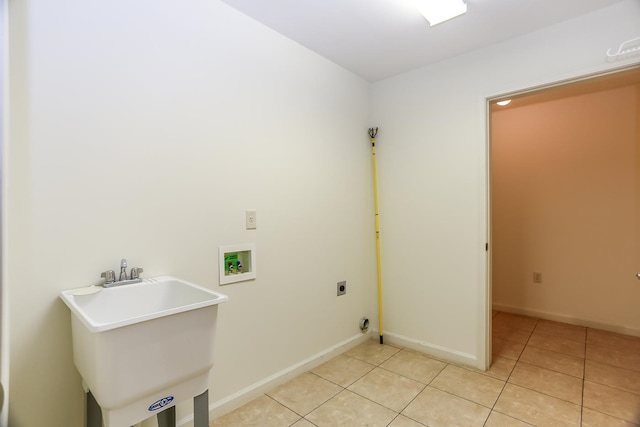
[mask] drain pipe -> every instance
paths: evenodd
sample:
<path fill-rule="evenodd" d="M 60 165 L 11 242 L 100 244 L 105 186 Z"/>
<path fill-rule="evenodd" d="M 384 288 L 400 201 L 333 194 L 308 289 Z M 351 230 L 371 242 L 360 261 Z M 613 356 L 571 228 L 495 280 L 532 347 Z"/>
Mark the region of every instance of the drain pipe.
<path fill-rule="evenodd" d="M 382 294 L 382 286 L 380 246 L 379 216 L 378 211 L 378 198 L 377 175 L 377 168 L 375 142 L 375 138 L 379 129 L 376 127 L 374 128 L 369 128 L 368 132 L 371 142 L 372 151 L 373 171 L 374 199 L 375 228 L 376 236 L 377 277 L 378 301 L 379 334 L 379 340 L 380 344 L 383 344 L 383 317 Z"/>

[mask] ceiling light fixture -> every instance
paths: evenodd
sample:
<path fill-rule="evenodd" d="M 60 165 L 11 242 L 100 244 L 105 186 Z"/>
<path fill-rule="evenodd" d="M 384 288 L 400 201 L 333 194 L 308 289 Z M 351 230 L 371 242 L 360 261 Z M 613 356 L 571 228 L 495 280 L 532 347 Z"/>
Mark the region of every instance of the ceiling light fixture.
<path fill-rule="evenodd" d="M 509 104 L 511 101 L 511 99 L 506 99 L 508 100 L 499 101 L 498 100 L 497 105 L 501 106 L 505 106 Z"/>
<path fill-rule="evenodd" d="M 464 0 L 415 0 L 416 6 L 419 11 L 427 20 L 431 27 L 448 20 L 465 13 L 467 10 L 467 6 Z"/>

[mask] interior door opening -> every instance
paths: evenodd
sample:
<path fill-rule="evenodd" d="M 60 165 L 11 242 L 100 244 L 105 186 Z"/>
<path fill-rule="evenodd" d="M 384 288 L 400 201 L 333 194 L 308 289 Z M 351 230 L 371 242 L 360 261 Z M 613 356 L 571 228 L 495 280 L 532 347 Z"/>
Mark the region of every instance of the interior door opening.
<path fill-rule="evenodd" d="M 634 314 L 640 292 L 640 282 L 635 275 L 640 272 L 640 119 L 640 66 L 617 71 L 489 100 L 489 217 L 490 241 L 488 258 L 489 284 L 489 314 L 495 309 L 509 313 L 601 328 L 632 335 L 640 335 L 640 319 Z M 492 323 L 490 319 L 487 348 L 492 349 Z M 498 106 L 497 101 L 512 99 L 508 105 Z M 488 350 L 489 361 L 493 352 Z"/>

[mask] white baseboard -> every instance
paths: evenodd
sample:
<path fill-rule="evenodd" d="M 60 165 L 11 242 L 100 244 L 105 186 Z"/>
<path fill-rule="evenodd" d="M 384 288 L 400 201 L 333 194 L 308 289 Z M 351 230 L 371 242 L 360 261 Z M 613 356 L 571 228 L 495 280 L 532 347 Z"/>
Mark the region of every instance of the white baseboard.
<path fill-rule="evenodd" d="M 299 375 L 312 369 L 362 343 L 372 337 L 372 331 L 370 330 L 366 333 L 355 335 L 296 364 L 274 374 L 231 395 L 210 404 L 209 409 L 209 418 L 212 420 L 225 414 L 259 397 L 268 391 L 294 378 Z M 178 426 L 193 427 L 193 414 L 176 421 Z"/>
<path fill-rule="evenodd" d="M 541 319 L 560 322 L 580 326 L 603 330 L 616 333 L 640 337 L 640 330 L 626 327 L 577 318 L 570 316 L 545 312 L 537 310 L 506 305 L 498 304 L 493 304 L 493 310 L 539 318 Z"/>
<path fill-rule="evenodd" d="M 474 355 L 462 352 L 430 343 L 420 341 L 389 332 L 384 332 L 384 342 L 401 346 L 433 356 L 444 361 L 471 366 L 477 368 L 478 360 L 476 356 Z"/>

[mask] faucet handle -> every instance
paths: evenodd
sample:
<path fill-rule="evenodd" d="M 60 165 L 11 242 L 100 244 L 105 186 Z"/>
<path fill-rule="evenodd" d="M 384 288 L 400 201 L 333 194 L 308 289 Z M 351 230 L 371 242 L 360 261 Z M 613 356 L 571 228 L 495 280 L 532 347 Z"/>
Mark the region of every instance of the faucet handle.
<path fill-rule="evenodd" d="M 109 284 L 110 283 L 114 283 L 115 281 L 115 271 L 113 270 L 107 270 L 109 271 L 102 272 L 101 275 L 102 278 L 105 278 L 105 283 Z"/>
<path fill-rule="evenodd" d="M 131 274 L 130 279 L 137 279 L 139 278 L 139 274 L 143 272 L 144 271 L 142 267 L 132 267 L 131 270 Z"/>

